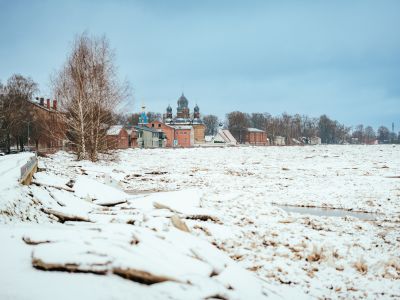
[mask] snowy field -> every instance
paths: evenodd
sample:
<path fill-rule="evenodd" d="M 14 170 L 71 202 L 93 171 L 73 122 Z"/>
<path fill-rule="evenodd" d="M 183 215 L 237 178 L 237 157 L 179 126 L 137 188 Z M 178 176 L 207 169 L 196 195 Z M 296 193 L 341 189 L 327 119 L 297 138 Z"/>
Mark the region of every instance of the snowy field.
<path fill-rule="evenodd" d="M 132 296 L 136 299 L 306 299 L 314 298 L 365 299 L 400 298 L 400 147 L 391 145 L 363 146 L 201 148 L 197 149 L 132 149 L 116 152 L 106 160 L 96 163 L 75 161 L 71 154 L 61 152 L 39 160 L 40 172 L 36 173 L 33 184 L 28 187 L 19 186 L 13 176 L 0 182 L 0 236 L 2 243 L 0 286 L 0 299 L 50 299 L 56 298 L 125 299 Z M 7 176 L 2 167 L 0 176 Z"/>

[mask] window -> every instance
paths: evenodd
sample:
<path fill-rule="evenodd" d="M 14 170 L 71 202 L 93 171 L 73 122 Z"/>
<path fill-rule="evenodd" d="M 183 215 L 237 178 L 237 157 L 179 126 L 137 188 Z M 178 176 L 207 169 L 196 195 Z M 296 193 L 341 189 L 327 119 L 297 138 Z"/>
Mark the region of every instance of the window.
<path fill-rule="evenodd" d="M 154 128 L 154 123 L 152 123 L 152 127 Z"/>
<path fill-rule="evenodd" d="M 161 128 L 161 124 L 158 124 L 158 127 Z"/>

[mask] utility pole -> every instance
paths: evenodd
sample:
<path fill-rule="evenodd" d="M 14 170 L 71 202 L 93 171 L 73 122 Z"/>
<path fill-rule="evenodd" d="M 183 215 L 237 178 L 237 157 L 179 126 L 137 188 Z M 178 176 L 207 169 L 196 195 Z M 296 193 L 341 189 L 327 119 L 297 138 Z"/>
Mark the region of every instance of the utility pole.
<path fill-rule="evenodd" d="M 30 121 L 28 121 L 28 149 L 30 149 Z"/>
<path fill-rule="evenodd" d="M 392 133 L 390 135 L 391 139 L 391 143 L 395 142 L 394 141 L 394 122 L 392 122 Z"/>

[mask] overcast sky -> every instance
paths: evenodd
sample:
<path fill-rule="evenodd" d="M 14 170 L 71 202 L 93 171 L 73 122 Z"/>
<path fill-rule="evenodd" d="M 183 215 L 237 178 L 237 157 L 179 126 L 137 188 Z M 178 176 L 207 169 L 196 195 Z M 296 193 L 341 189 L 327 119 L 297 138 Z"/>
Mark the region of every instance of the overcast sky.
<path fill-rule="evenodd" d="M 179 1 L 12 1 L 0 0 L 0 79 L 3 83 L 14 73 L 30 76 L 39 84 L 42 94 L 50 96 L 49 83 L 50 74 L 60 68 L 65 60 L 75 34 L 87 31 L 91 34 L 106 35 L 115 51 L 121 79 L 126 79 L 132 84 L 134 103 L 127 110 L 131 112 L 138 110 L 143 101 L 150 111 L 163 112 L 169 103 L 175 109 L 177 100 L 183 90 L 192 109 L 197 102 L 203 114 L 215 114 L 222 117 L 229 111 L 268 112 L 275 115 L 284 112 L 318 116 L 323 113 L 348 125 L 362 123 L 376 127 L 383 124 L 389 127 L 395 122 L 397 132 L 400 127 L 400 1 Z"/>

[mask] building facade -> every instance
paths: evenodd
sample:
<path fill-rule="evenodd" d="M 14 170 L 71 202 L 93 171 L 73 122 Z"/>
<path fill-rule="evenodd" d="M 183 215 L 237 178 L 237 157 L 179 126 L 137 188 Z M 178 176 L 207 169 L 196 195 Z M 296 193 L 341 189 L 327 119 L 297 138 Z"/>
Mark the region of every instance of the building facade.
<path fill-rule="evenodd" d="M 130 148 L 134 148 L 138 147 L 137 138 L 137 130 L 135 128 L 131 127 L 130 126 L 127 130 L 129 142 L 129 146 Z"/>
<path fill-rule="evenodd" d="M 255 128 L 247 128 L 244 138 L 246 144 L 261 146 L 263 146 L 268 145 L 268 141 L 267 136 L 265 131 Z"/>
<path fill-rule="evenodd" d="M 285 137 L 279 136 L 275 136 L 274 139 L 274 145 L 279 146 L 285 146 L 286 142 L 285 144 Z"/>
<path fill-rule="evenodd" d="M 193 129 L 193 144 L 200 144 L 205 143 L 205 126 L 201 119 L 200 110 L 199 106 L 196 104 L 193 110 L 193 114 L 190 113 L 189 102 L 182 92 L 181 96 L 177 102 L 177 109 L 176 114 L 177 115 L 173 116 L 172 108 L 169 104 L 163 119 L 164 123 L 171 126 L 191 126 Z"/>
<path fill-rule="evenodd" d="M 66 130 L 65 115 L 57 109 L 57 100 L 53 100 L 37 97 L 33 100 L 26 101 L 29 106 L 30 119 L 27 123 L 28 135 L 28 143 L 29 147 L 37 151 L 46 153 L 50 152 L 54 152 L 65 147 L 67 143 L 66 136 Z"/>
<path fill-rule="evenodd" d="M 173 126 L 175 131 L 174 134 L 174 147 L 184 147 L 182 148 L 192 147 L 194 144 L 194 130 L 192 126 L 179 125 L 177 126 Z"/>
<path fill-rule="evenodd" d="M 164 133 L 166 141 L 165 142 L 166 147 L 174 147 L 175 131 L 174 127 L 166 124 L 160 121 L 153 121 L 153 122 L 146 124 L 146 126 L 153 129 L 158 131 L 162 131 Z"/>
<path fill-rule="evenodd" d="M 153 129 L 146 126 L 136 126 L 135 128 L 137 131 L 137 143 L 138 147 L 143 148 L 160 148 L 165 147 L 166 143 L 166 141 L 165 134 L 160 130 Z"/>
<path fill-rule="evenodd" d="M 194 130 L 193 126 L 183 125 L 171 125 L 158 121 L 154 121 L 145 125 L 154 130 L 164 133 L 165 137 L 165 147 L 183 147 L 185 148 L 194 146 L 195 141 Z"/>
<path fill-rule="evenodd" d="M 124 129 L 122 125 L 114 125 L 116 126 L 111 126 L 107 131 L 107 139 L 106 137 L 108 149 L 127 149 L 129 146 L 129 137 L 128 133 L 126 129 Z"/>

